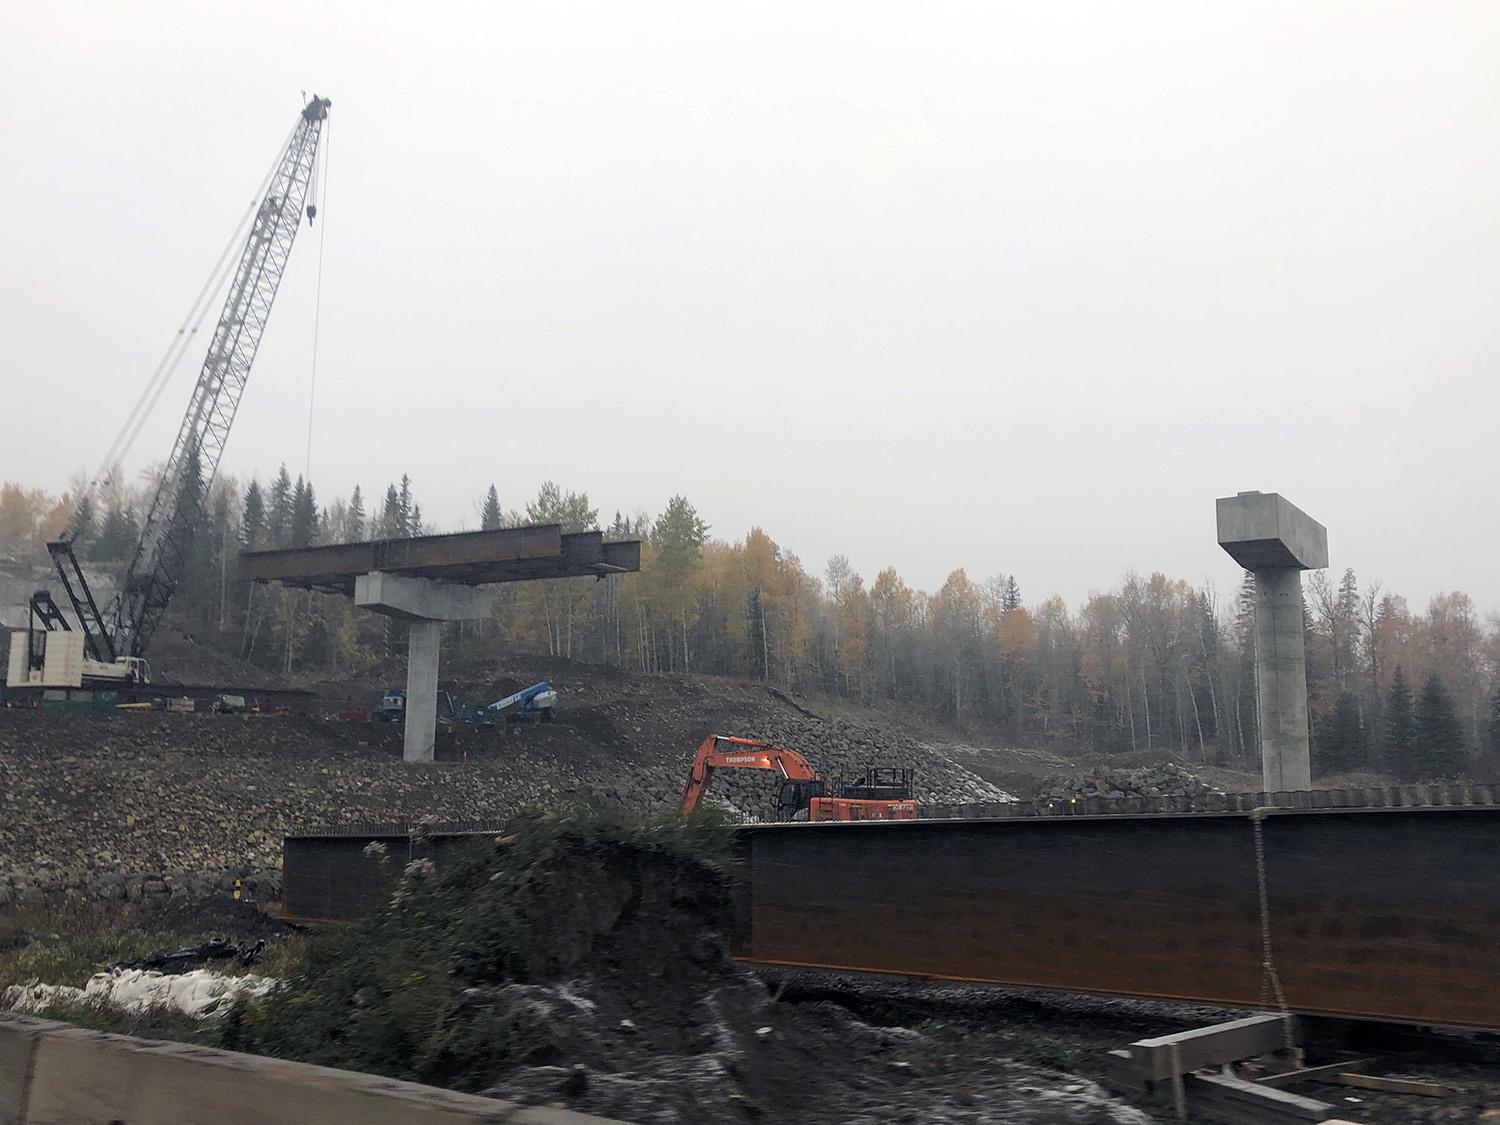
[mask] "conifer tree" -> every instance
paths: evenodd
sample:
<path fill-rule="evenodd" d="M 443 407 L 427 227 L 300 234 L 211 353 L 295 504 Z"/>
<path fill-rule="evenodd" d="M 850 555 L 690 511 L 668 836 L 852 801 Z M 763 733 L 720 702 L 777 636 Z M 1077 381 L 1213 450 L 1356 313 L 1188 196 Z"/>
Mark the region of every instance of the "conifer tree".
<path fill-rule="evenodd" d="M 1420 780 L 1457 776 L 1465 772 L 1468 764 L 1468 755 L 1462 726 L 1451 698 L 1437 675 L 1433 674 L 1426 680 L 1416 706 L 1414 756 Z"/>
<path fill-rule="evenodd" d="M 298 547 L 311 545 L 316 540 L 317 520 L 317 507 L 313 486 L 299 475 L 294 489 L 290 531 L 291 546 Z"/>
<path fill-rule="evenodd" d="M 1416 734 L 1414 704 L 1411 690 L 1402 668 L 1398 665 L 1395 669 L 1391 686 L 1388 692 L 1384 712 L 1385 727 L 1382 742 L 1382 765 L 1384 770 L 1404 779 L 1415 777 L 1416 765 L 1412 758 Z"/>
<path fill-rule="evenodd" d="M 1357 696 L 1351 692 L 1342 692 L 1332 713 L 1324 720 L 1319 729 L 1316 766 L 1318 774 L 1327 775 L 1348 772 L 1364 768 L 1367 763 L 1367 739 Z"/>
<path fill-rule="evenodd" d="M 403 473 L 400 483 L 396 517 L 396 534 L 400 537 L 409 537 L 412 533 L 413 500 L 409 475 Z"/>
<path fill-rule="evenodd" d="M 1015 576 L 1011 574 L 1006 577 L 1001 608 L 1003 613 L 1008 613 L 1021 607 L 1022 603 L 1021 593 Z"/>
<path fill-rule="evenodd" d="M 390 484 L 387 490 L 377 528 L 373 535 L 374 538 L 383 539 L 396 538 L 403 534 L 399 495 L 394 484 Z"/>
<path fill-rule="evenodd" d="M 78 547 L 83 547 L 89 543 L 95 532 L 95 510 L 92 496 L 85 492 L 68 526 L 68 539 Z"/>
<path fill-rule="evenodd" d="M 99 561 L 113 561 L 123 558 L 133 547 L 139 535 L 139 528 L 130 509 L 121 502 L 116 502 L 108 508 L 97 532 L 92 541 L 86 545 L 86 555 L 89 559 Z"/>
<path fill-rule="evenodd" d="M 270 546 L 279 548 L 287 546 L 291 528 L 293 500 L 293 484 L 284 462 L 271 486 L 267 515 L 267 537 Z"/>
<path fill-rule="evenodd" d="M 241 546 L 245 549 L 256 549 L 262 545 L 266 524 L 266 508 L 263 494 L 257 480 L 252 480 L 244 496 L 240 533 Z"/>
<path fill-rule="evenodd" d="M 1497 688 L 1490 700 L 1489 713 L 1486 734 L 1486 750 L 1489 760 L 1489 768 L 1493 771 L 1500 768 L 1500 688 Z"/>
<path fill-rule="evenodd" d="M 491 482 L 484 503 L 481 516 L 481 530 L 496 530 L 501 528 L 503 518 L 497 491 L 495 485 Z"/>
<path fill-rule="evenodd" d="M 360 486 L 356 484 L 353 490 L 348 507 L 348 533 L 351 541 L 360 541 L 364 539 L 366 516 L 363 497 Z"/>

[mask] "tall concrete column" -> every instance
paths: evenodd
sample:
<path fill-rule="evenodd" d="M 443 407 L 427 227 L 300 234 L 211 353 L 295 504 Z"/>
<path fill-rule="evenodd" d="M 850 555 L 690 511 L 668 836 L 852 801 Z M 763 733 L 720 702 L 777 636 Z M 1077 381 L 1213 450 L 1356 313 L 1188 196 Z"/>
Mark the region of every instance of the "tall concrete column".
<path fill-rule="evenodd" d="M 441 623 L 447 621 L 484 618 L 491 612 L 491 597 L 479 588 L 384 572 L 372 572 L 356 577 L 354 601 L 357 606 L 409 622 L 407 690 L 404 723 L 404 761 L 430 764 L 434 759 L 437 692 L 439 679 Z"/>
<path fill-rule="evenodd" d="M 1242 566 L 1253 573 L 1256 598 L 1254 610 L 1258 726 L 1264 789 L 1269 792 L 1309 790 L 1311 777 L 1301 571 L 1328 566 L 1326 529 L 1279 495 L 1251 491 L 1216 500 L 1219 544 Z"/>
<path fill-rule="evenodd" d="M 404 730 L 404 760 L 408 762 L 430 762 L 434 761 L 436 708 L 439 673 L 439 651 L 442 622 L 435 620 L 412 620 L 409 626 L 407 683 Z"/>
<path fill-rule="evenodd" d="M 1254 616 L 1259 739 L 1263 770 L 1263 785 L 1266 792 L 1303 791 L 1311 788 L 1310 754 L 1301 570 L 1281 567 L 1254 570 L 1256 597 Z"/>

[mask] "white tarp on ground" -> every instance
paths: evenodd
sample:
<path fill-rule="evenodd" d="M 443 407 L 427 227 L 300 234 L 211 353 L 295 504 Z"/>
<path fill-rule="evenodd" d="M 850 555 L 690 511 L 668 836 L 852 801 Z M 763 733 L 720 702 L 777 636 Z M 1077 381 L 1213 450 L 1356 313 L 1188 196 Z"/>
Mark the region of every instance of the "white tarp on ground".
<path fill-rule="evenodd" d="M 41 1013 L 57 1002 L 108 1006 L 134 1013 L 162 1009 L 202 1019 L 223 1014 L 239 996 L 262 997 L 280 983 L 272 978 L 256 976 L 225 976 L 206 969 L 172 975 L 152 971 L 124 969 L 94 974 L 84 988 L 39 983 L 9 986 L 0 997 L 0 1010 Z"/>

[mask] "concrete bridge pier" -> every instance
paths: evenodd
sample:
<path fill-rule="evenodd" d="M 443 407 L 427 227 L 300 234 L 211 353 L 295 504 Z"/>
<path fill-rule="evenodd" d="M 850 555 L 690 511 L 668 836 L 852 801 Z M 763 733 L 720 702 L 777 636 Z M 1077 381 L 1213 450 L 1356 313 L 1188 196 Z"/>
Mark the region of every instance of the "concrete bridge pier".
<path fill-rule="evenodd" d="M 1326 529 L 1278 494 L 1251 491 L 1216 500 L 1218 542 L 1237 562 L 1253 574 L 1255 586 L 1254 614 L 1258 727 L 1263 771 L 1263 788 L 1268 792 L 1311 790 L 1310 748 L 1301 570 L 1325 568 L 1328 564 Z"/>
<path fill-rule="evenodd" d="M 441 629 L 443 622 L 485 618 L 491 611 L 491 597 L 480 588 L 385 572 L 370 572 L 355 578 L 354 605 L 409 622 L 407 689 L 405 714 L 403 759 L 408 762 L 431 763 L 434 758 Z"/>

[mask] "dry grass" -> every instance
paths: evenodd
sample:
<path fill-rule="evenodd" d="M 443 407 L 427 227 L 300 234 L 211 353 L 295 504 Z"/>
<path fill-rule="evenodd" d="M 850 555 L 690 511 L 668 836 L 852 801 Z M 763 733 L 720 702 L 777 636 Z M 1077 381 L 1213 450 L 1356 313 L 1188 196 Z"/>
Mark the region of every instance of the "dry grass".
<path fill-rule="evenodd" d="M 74 900 L 54 900 L 0 910 L 0 990 L 9 985 L 40 982 L 82 987 L 90 977 L 110 963 L 198 944 L 218 935 L 204 930 L 165 929 L 140 919 L 141 908 Z M 212 964 L 213 970 L 228 975 L 255 974 L 282 977 L 296 969 L 305 957 L 307 938 L 296 934 L 270 945 L 259 962 L 249 967 L 229 961 Z"/>

